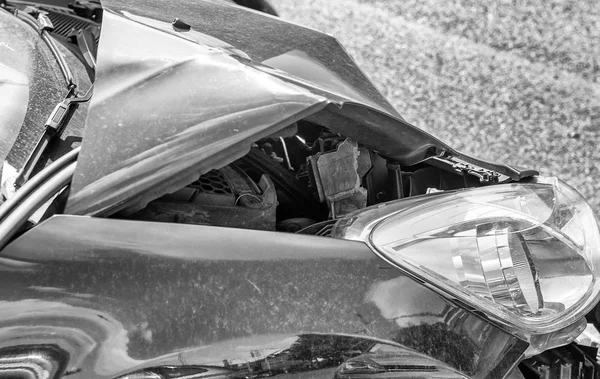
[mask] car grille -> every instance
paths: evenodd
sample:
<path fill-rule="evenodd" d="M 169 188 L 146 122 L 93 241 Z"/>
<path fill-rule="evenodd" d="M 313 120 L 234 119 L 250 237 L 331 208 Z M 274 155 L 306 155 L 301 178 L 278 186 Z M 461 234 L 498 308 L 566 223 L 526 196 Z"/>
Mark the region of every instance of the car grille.
<path fill-rule="evenodd" d="M 198 190 L 204 193 L 221 194 L 233 194 L 232 190 L 228 182 L 224 176 L 219 170 L 213 170 L 203 175 L 196 181 L 188 186 Z"/>

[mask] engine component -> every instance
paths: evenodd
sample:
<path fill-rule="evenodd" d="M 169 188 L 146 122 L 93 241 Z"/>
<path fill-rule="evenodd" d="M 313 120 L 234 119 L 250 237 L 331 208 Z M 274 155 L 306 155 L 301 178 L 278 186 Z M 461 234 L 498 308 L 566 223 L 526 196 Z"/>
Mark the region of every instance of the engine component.
<path fill-rule="evenodd" d="M 149 203 L 145 208 L 126 218 L 166 222 L 220 226 L 264 230 L 275 230 L 277 198 L 273 182 L 264 174 L 260 179 L 258 185 L 243 171 L 233 164 L 203 175 L 195 182 L 173 193 L 169 194 Z"/>
<path fill-rule="evenodd" d="M 370 159 L 359 158 L 360 153 L 356 142 L 346 139 L 337 146 L 337 150 L 324 153 L 317 154 L 308 158 L 310 179 L 316 189 L 320 202 L 326 202 L 330 210 L 331 217 L 335 218 L 367 206 L 367 190 L 361 187 L 361 174 L 365 174 L 371 167 Z"/>
<path fill-rule="evenodd" d="M 597 348 L 600 347 L 600 333 L 594 324 L 588 322 L 586 328 L 575 340 L 576 343 L 581 346 L 593 347 Z"/>
<path fill-rule="evenodd" d="M 388 171 L 388 175 L 390 179 L 390 196 L 394 199 L 400 199 L 404 197 L 403 192 L 403 184 L 401 168 L 400 164 L 394 163 L 388 163 L 387 166 Z"/>
<path fill-rule="evenodd" d="M 236 162 L 236 166 L 241 168 L 246 173 L 254 180 L 259 180 L 260 176 L 265 174 L 274 182 L 277 193 L 278 206 L 277 207 L 277 219 L 282 220 L 301 217 L 319 220 L 324 219 L 327 215 L 327 211 L 322 204 L 315 200 L 308 190 L 307 182 L 299 180 L 279 163 L 272 159 L 268 154 L 257 149 L 253 148 L 249 153 Z"/>
<path fill-rule="evenodd" d="M 336 220 L 328 220 L 313 224 L 303 229 L 295 232 L 299 234 L 304 234 L 317 236 L 321 236 L 330 237 L 331 233 L 336 222 Z"/>
<path fill-rule="evenodd" d="M 282 231 L 288 232 L 295 233 L 316 223 L 316 221 L 308 218 L 290 218 L 277 223 L 277 230 Z"/>
<path fill-rule="evenodd" d="M 595 379 L 600 377 L 600 365 L 596 362 L 595 351 L 598 349 L 581 347 L 574 344 L 571 344 L 566 346 L 555 348 L 544 352 L 531 358 L 525 360 L 518 366 L 526 379 L 544 379 L 548 378 L 567 379 Z"/>

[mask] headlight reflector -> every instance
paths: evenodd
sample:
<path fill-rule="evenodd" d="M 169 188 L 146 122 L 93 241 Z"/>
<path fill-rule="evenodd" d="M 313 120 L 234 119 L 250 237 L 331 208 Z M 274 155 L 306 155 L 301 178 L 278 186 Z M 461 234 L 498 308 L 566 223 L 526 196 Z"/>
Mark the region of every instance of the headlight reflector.
<path fill-rule="evenodd" d="M 476 228 L 475 244 L 477 249 L 453 249 L 453 263 L 459 277 L 459 283 L 476 294 L 513 309 L 522 314 L 537 314 L 543 305 L 543 297 L 541 293 L 538 275 L 525 242 L 519 233 L 515 233 L 511 225 L 488 224 L 479 224 Z"/>

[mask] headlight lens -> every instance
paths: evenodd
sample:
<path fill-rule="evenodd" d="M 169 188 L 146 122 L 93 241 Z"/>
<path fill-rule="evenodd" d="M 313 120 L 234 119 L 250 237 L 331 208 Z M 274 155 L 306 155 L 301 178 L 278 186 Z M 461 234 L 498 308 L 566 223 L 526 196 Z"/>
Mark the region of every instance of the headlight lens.
<path fill-rule="evenodd" d="M 500 185 L 434 194 L 375 206 L 344 218 L 334 228 L 333 235 L 341 238 L 363 240 L 378 254 L 412 276 L 425 281 L 444 292 L 504 323 L 533 334 L 554 332 L 573 324 L 579 319 L 597 302 L 600 289 L 599 280 L 600 232 L 593 212 L 581 195 L 557 178 L 536 178 L 535 182 Z"/>

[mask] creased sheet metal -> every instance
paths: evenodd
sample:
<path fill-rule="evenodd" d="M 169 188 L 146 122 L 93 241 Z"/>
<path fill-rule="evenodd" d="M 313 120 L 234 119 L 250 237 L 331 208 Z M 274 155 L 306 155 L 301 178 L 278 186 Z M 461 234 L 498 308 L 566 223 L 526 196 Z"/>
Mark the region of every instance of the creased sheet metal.
<path fill-rule="evenodd" d="M 200 173 L 243 155 L 255 140 L 268 135 L 312 113 L 326 105 L 324 98 L 250 67 L 220 50 L 172 36 L 113 14 L 107 13 L 104 19 L 98 77 L 93 100 L 90 108 L 84 140 L 67 212 L 99 214 L 136 194 L 144 193 L 145 200 L 156 197 L 172 186 L 182 185 Z M 108 45 L 110 52 L 101 50 Z"/>
<path fill-rule="evenodd" d="M 361 373 L 361 378 L 381 378 L 418 377 L 493 379 L 504 378 L 529 345 L 491 323 L 480 315 L 462 309 L 426 286 L 411 279 L 373 254 L 364 243 L 329 238 L 229 228 L 60 215 L 52 217 L 23 235 L 2 251 L 0 265 L 0 348 L 37 345 L 55 345 L 68 353 L 68 378 L 115 378 L 140 369 L 165 365 L 201 365 L 215 369 L 209 377 L 223 379 L 256 378 L 260 372 L 282 379 L 350 377 L 335 375 L 347 360 L 375 362 L 390 369 Z M 278 350 L 290 365 L 286 372 L 272 360 L 262 368 L 256 357 L 263 361 Z M 387 349 L 374 349 L 375 343 L 387 345 Z"/>
<path fill-rule="evenodd" d="M 67 206 L 66 213 L 105 216 L 126 208 L 133 209 L 142 207 L 149 201 L 195 180 L 198 175 L 227 164 L 247 153 L 252 143 L 302 119 L 307 119 L 336 131 L 404 165 L 413 165 L 438 154 L 456 156 L 475 164 L 504 172 L 512 178 L 520 175 L 514 169 L 479 161 L 462 155 L 429 134 L 405 122 L 377 90 L 336 40 L 328 35 L 220 1 L 181 1 L 165 3 L 152 0 L 105 0 L 103 4 L 105 11 L 99 47 L 95 88 L 89 111 L 83 143 Z M 170 25 L 176 17 L 192 26 L 190 31 L 178 31 Z"/>

